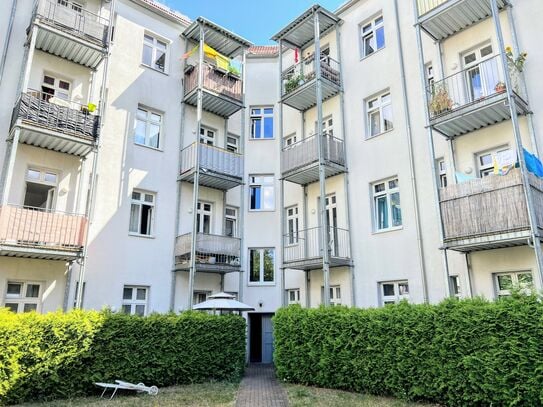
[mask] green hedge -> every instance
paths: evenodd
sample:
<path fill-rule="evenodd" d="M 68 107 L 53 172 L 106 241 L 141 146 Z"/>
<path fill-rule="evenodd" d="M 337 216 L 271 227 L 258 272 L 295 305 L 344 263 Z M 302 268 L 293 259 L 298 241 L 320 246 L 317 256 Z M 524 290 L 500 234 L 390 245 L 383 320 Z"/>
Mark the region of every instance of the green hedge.
<path fill-rule="evenodd" d="M 32 313 L 19 315 L 0 309 L 0 404 L 71 397 L 92 393 L 97 390 L 93 383 L 99 381 L 111 382 L 116 379 L 151 385 L 163 386 L 210 380 L 238 380 L 243 374 L 245 359 L 246 329 L 245 320 L 238 316 L 213 316 L 202 313 L 184 313 L 141 317 L 105 312 L 87 312 L 53 313 L 42 315 Z"/>
<path fill-rule="evenodd" d="M 543 406 L 543 306 L 537 297 L 527 297 L 488 302 L 482 300 L 446 301 L 438 305 L 410 305 L 406 303 L 377 309 L 322 308 L 318 309 L 305 309 L 295 306 L 280 310 L 274 318 L 275 346 L 275 362 L 278 376 L 285 381 L 372 394 L 439 403 L 451 406 Z"/>

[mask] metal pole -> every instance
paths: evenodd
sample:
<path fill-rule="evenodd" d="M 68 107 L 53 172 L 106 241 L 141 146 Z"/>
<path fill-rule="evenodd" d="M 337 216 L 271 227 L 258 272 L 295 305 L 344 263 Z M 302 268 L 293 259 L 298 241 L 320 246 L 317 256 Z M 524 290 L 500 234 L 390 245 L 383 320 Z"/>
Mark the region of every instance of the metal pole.
<path fill-rule="evenodd" d="M 80 160 L 80 171 L 79 175 L 77 192 L 76 196 L 75 209 L 75 214 L 79 214 L 81 201 L 82 191 L 83 191 L 85 174 L 86 162 L 86 157 L 81 157 Z"/>
<path fill-rule="evenodd" d="M 242 302 L 243 300 L 243 293 L 244 283 L 243 272 L 245 255 L 247 252 L 245 246 L 245 240 L 244 235 L 245 231 L 244 227 L 245 211 L 245 183 L 240 184 L 240 199 L 239 218 L 238 233 L 240 237 L 240 265 L 238 295 L 238 300 Z M 245 123 L 246 121 L 246 109 L 245 105 L 246 99 L 246 85 L 247 51 L 244 47 L 242 57 L 242 89 L 243 107 L 241 110 L 241 115 L 240 122 L 241 120 L 240 141 L 239 145 L 240 147 L 240 154 L 242 154 L 242 173 L 245 180 L 245 149 L 246 127 Z"/>
<path fill-rule="evenodd" d="M 10 16 L 7 29 L 7 33 L 6 33 L 4 46 L 2 51 L 2 55 L 0 59 L 0 84 L 1 84 L 3 76 L 7 54 L 13 26 L 13 22 L 15 18 L 16 11 L 17 5 L 17 0 L 12 0 L 12 4 L 11 9 Z"/>
<path fill-rule="evenodd" d="M 516 98 L 512 86 L 506 54 L 502 51 L 505 49 L 498 8 L 495 0 L 489 0 L 492 11 L 492 15 L 500 51 L 500 60 L 504 74 L 504 78 L 506 87 L 507 98 L 511 115 L 514 136 L 517 150 L 525 196 L 526 200 L 535 254 L 538 269 L 537 282 L 536 286 L 540 290 L 543 286 L 543 253 L 541 247 L 541 243 L 538 232 L 537 218 L 535 211 L 531 186 L 524 156 L 524 152 L 516 107 Z"/>
<path fill-rule="evenodd" d="M 71 285 L 72 274 L 73 262 L 71 261 L 67 263 L 66 264 L 66 283 L 64 291 L 63 306 L 63 312 L 65 312 L 68 310 L 69 298 L 70 291 Z"/>
<path fill-rule="evenodd" d="M 280 189 L 280 246 L 281 264 L 283 263 L 285 251 L 285 224 L 286 220 L 284 196 L 285 195 L 284 188 L 284 180 L 282 177 L 282 159 L 284 139 L 283 119 L 284 111 L 283 112 L 284 106 L 282 102 L 283 85 L 282 72 L 283 56 L 282 58 L 283 43 L 282 39 L 279 39 L 279 101 L 280 99 L 279 108 L 279 151 L 280 165 L 279 172 L 281 176 Z M 285 306 L 285 283 L 284 279 L 285 275 L 285 268 L 281 266 L 281 296 L 282 300 L 281 302 L 282 306 Z"/>
<path fill-rule="evenodd" d="M 466 274 L 467 287 L 468 291 L 467 294 L 469 298 L 473 298 L 473 291 L 474 293 L 473 286 L 472 271 L 470 257 L 470 253 L 466 251 L 465 255 L 466 267 Z"/>
<path fill-rule="evenodd" d="M 5 173 L 4 178 L 4 182 L 2 194 L 2 206 L 6 206 L 8 204 L 14 168 L 15 161 L 19 142 L 20 132 L 20 127 L 15 127 L 13 139 L 8 142 L 12 144 L 9 146 L 9 151 L 7 154 L 8 164 Z"/>

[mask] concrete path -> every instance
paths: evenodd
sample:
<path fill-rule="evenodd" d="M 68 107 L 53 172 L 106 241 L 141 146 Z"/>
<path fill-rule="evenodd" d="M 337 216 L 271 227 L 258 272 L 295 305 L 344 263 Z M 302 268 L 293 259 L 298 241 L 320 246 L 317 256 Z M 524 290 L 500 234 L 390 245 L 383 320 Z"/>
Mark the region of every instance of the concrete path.
<path fill-rule="evenodd" d="M 236 407 L 288 407 L 288 399 L 285 391 L 276 378 L 273 364 L 252 364 L 246 369 L 245 376 L 242 381 L 237 396 Z"/>

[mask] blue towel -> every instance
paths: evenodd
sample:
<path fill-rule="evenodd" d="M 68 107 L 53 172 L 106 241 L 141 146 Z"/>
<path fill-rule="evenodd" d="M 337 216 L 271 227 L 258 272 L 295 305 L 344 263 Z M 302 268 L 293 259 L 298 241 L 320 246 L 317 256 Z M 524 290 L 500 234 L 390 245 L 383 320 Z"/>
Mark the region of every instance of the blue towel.
<path fill-rule="evenodd" d="M 525 149 L 523 149 L 524 156 L 526 164 L 527 170 L 531 172 L 538 177 L 543 178 L 543 165 L 539 159 L 534 155 L 530 153 Z"/>
<path fill-rule="evenodd" d="M 457 182 L 458 183 L 462 183 L 470 181 L 474 179 L 475 179 L 475 177 L 470 175 L 465 174 L 460 172 L 456 172 L 455 174 Z"/>

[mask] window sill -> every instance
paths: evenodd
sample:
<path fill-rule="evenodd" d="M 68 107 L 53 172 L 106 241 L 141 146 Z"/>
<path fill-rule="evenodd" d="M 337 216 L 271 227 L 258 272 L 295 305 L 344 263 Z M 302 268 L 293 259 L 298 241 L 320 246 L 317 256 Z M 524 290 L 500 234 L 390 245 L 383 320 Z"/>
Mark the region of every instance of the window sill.
<path fill-rule="evenodd" d="M 271 141 L 276 139 L 275 137 L 267 138 L 266 137 L 262 138 L 253 138 L 249 137 L 248 141 L 262 141 L 267 140 Z"/>
<path fill-rule="evenodd" d="M 372 136 L 368 136 L 364 139 L 367 141 L 377 138 L 388 133 L 390 133 L 394 131 L 395 129 L 393 128 L 391 129 L 390 129 Z"/>
<path fill-rule="evenodd" d="M 275 212 L 275 208 L 271 209 L 249 209 L 248 211 L 251 213 L 268 212 Z"/>
<path fill-rule="evenodd" d="M 129 232 L 128 235 L 133 237 L 137 237 L 149 239 L 155 239 L 155 236 L 153 235 L 147 235 L 131 232 Z"/>
<path fill-rule="evenodd" d="M 401 226 L 392 227 L 385 229 L 379 230 L 375 230 L 371 233 L 374 235 L 384 234 L 386 233 L 398 231 L 403 229 L 403 225 Z"/>
<path fill-rule="evenodd" d="M 164 150 L 160 148 L 154 147 L 139 143 L 136 142 L 132 143 L 136 146 L 145 148 L 151 150 L 160 152 L 164 152 Z"/>
<path fill-rule="evenodd" d="M 265 287 L 274 286 L 277 284 L 274 282 L 248 282 L 248 286 L 255 287 Z"/>
<path fill-rule="evenodd" d="M 152 67 L 144 64 L 142 63 L 140 63 L 140 67 L 142 67 L 146 69 L 148 69 L 155 72 L 162 74 L 166 76 L 170 76 L 168 75 L 170 74 L 165 71 L 162 71 L 158 69 Z"/>
<path fill-rule="evenodd" d="M 377 54 L 381 51 L 385 49 L 386 49 L 386 44 L 385 46 L 372 53 L 367 55 L 360 58 L 360 62 L 361 62 Z"/>

